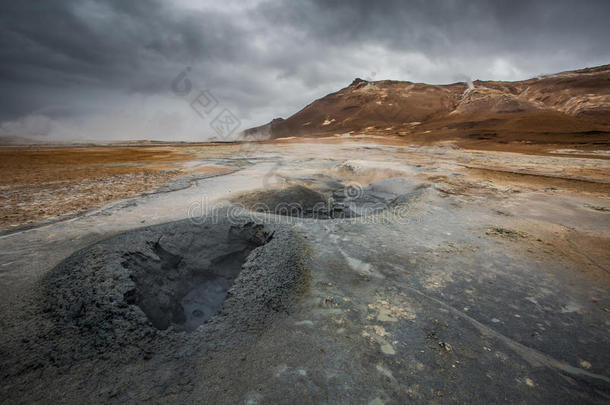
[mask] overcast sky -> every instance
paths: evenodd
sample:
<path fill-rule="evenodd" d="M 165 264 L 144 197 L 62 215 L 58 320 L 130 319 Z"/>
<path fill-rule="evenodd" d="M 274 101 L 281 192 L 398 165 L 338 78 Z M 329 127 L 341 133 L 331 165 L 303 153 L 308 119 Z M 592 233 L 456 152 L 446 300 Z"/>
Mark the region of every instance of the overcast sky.
<path fill-rule="evenodd" d="M 348 85 L 356 77 L 372 80 L 392 79 L 432 83 L 446 83 L 476 79 L 517 80 L 548 73 L 610 63 L 610 1 L 531 0 L 527 1 L 431 0 L 401 1 L 231 0 L 209 1 L 135 1 L 113 0 L 86 1 L 58 0 L 32 1 L 3 1 L 0 7 L 0 136 L 18 135 L 47 139 L 125 140 L 130 139 L 203 140 L 215 135 L 209 124 L 225 107 L 240 120 L 240 129 L 262 124 L 276 117 L 287 117 L 317 98 Z M 209 114 L 194 111 L 189 104 L 206 88 L 218 104 Z M 190 70 L 176 81 L 178 92 L 172 90 L 172 81 L 189 66 Z M 190 81 L 191 91 L 187 93 L 185 77 Z"/>

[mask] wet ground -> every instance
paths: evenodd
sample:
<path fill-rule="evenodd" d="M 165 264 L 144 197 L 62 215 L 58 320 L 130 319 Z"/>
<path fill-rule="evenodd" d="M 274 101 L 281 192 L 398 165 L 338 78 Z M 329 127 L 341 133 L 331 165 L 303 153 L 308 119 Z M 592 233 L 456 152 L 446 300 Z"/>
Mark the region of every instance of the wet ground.
<path fill-rule="evenodd" d="M 199 180 L 188 187 L 118 202 L 78 218 L 0 237 L 0 297 L 2 330 L 1 400 L 6 403 L 63 401 L 67 402 L 296 403 L 605 403 L 610 399 L 610 278 L 610 197 L 608 190 L 609 160 L 465 151 L 448 146 L 416 147 L 377 144 L 364 139 L 357 142 L 305 144 L 235 145 L 232 157 L 200 158 L 191 164 L 235 167 L 235 173 Z M 139 284 L 155 289 L 153 310 L 176 308 L 185 310 L 155 326 L 145 305 L 126 292 L 147 267 L 173 276 Z M 240 246 L 206 258 L 192 252 L 211 251 L 214 240 L 225 238 L 231 225 L 254 227 L 269 236 L 264 245 Z M 106 250 L 138 258 L 139 268 L 111 259 Z M 194 269 L 234 269 L 213 277 L 193 277 Z M 88 299 L 80 305 L 54 304 L 75 293 Z M 298 274 L 299 281 L 282 281 L 287 274 Z M 230 288 L 228 298 L 218 307 L 225 288 Z M 182 279 L 196 279 L 196 283 L 179 284 Z M 256 287 L 265 276 L 267 288 Z M 199 317 L 209 320 L 196 329 Z"/>

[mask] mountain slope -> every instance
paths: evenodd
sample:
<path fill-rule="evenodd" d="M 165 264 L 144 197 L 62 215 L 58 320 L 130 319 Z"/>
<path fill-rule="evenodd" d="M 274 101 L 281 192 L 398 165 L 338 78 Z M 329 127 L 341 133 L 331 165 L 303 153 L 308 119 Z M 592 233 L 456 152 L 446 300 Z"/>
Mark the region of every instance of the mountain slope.
<path fill-rule="evenodd" d="M 287 119 L 276 119 L 265 125 L 244 131 L 243 136 L 253 139 L 328 135 L 346 133 L 359 133 L 403 136 L 412 140 L 424 141 L 459 140 L 466 142 L 487 141 L 492 139 L 496 142 L 536 142 L 573 143 L 584 137 L 587 141 L 610 147 L 610 65 L 567 72 L 516 82 L 492 81 L 475 81 L 470 87 L 465 83 L 434 85 L 389 80 L 372 82 L 356 79 L 347 87 L 313 102 Z"/>

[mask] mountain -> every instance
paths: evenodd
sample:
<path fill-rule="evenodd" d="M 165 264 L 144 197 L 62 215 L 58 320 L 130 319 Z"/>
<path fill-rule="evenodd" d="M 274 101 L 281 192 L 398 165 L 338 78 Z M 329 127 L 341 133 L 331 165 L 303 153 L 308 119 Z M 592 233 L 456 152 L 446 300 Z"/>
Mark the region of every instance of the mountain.
<path fill-rule="evenodd" d="M 575 143 L 579 137 L 587 143 L 610 146 L 610 65 L 559 73 L 521 81 L 480 81 L 442 85 L 433 85 L 392 80 L 374 81 L 355 79 L 349 86 L 315 101 L 287 119 L 276 119 L 265 125 L 246 130 L 241 134 L 247 139 L 272 139 L 285 137 L 322 136 L 347 133 L 401 136 L 416 141 L 428 142 L 451 140 L 470 145 L 490 141 L 497 143 Z"/>

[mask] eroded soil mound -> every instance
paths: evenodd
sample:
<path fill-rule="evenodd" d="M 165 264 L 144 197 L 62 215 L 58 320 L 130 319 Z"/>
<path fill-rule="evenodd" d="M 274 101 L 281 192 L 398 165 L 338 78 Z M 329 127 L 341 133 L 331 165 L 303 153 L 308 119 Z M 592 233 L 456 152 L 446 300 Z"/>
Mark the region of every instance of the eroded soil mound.
<path fill-rule="evenodd" d="M 266 226 L 225 216 L 220 212 L 200 225 L 186 220 L 139 229 L 104 240 L 74 254 L 59 265 L 44 278 L 41 285 L 41 310 L 33 321 L 29 338 L 15 337 L 10 351 L 17 354 L 3 365 L 3 375 L 26 375 L 28 370 L 52 366 L 62 368 L 101 358 L 111 362 L 151 358 L 156 353 L 166 356 L 186 356 L 193 352 L 204 352 L 210 348 L 229 347 L 258 334 L 275 318 L 288 311 L 296 291 L 303 285 L 306 254 L 302 239 L 287 228 L 279 226 Z"/>
<path fill-rule="evenodd" d="M 337 180 L 335 189 L 328 189 L 324 186 L 324 192 L 315 190 L 301 185 L 294 185 L 281 189 L 273 189 L 248 193 L 233 199 L 233 203 L 237 204 L 254 211 L 269 214 L 303 218 L 326 219 L 340 219 L 360 217 L 375 214 L 384 210 L 406 204 L 412 199 L 418 197 L 427 188 L 426 184 L 415 182 L 403 177 L 392 177 L 365 185 L 354 183 L 343 184 Z M 326 181 L 325 186 L 332 182 Z"/>
<path fill-rule="evenodd" d="M 246 194 L 233 200 L 234 203 L 241 205 L 248 209 L 259 212 L 270 214 L 306 218 L 327 219 L 332 218 L 348 218 L 355 215 L 343 205 L 335 203 L 329 196 L 302 185 L 294 185 L 281 189 L 265 190 Z"/>

